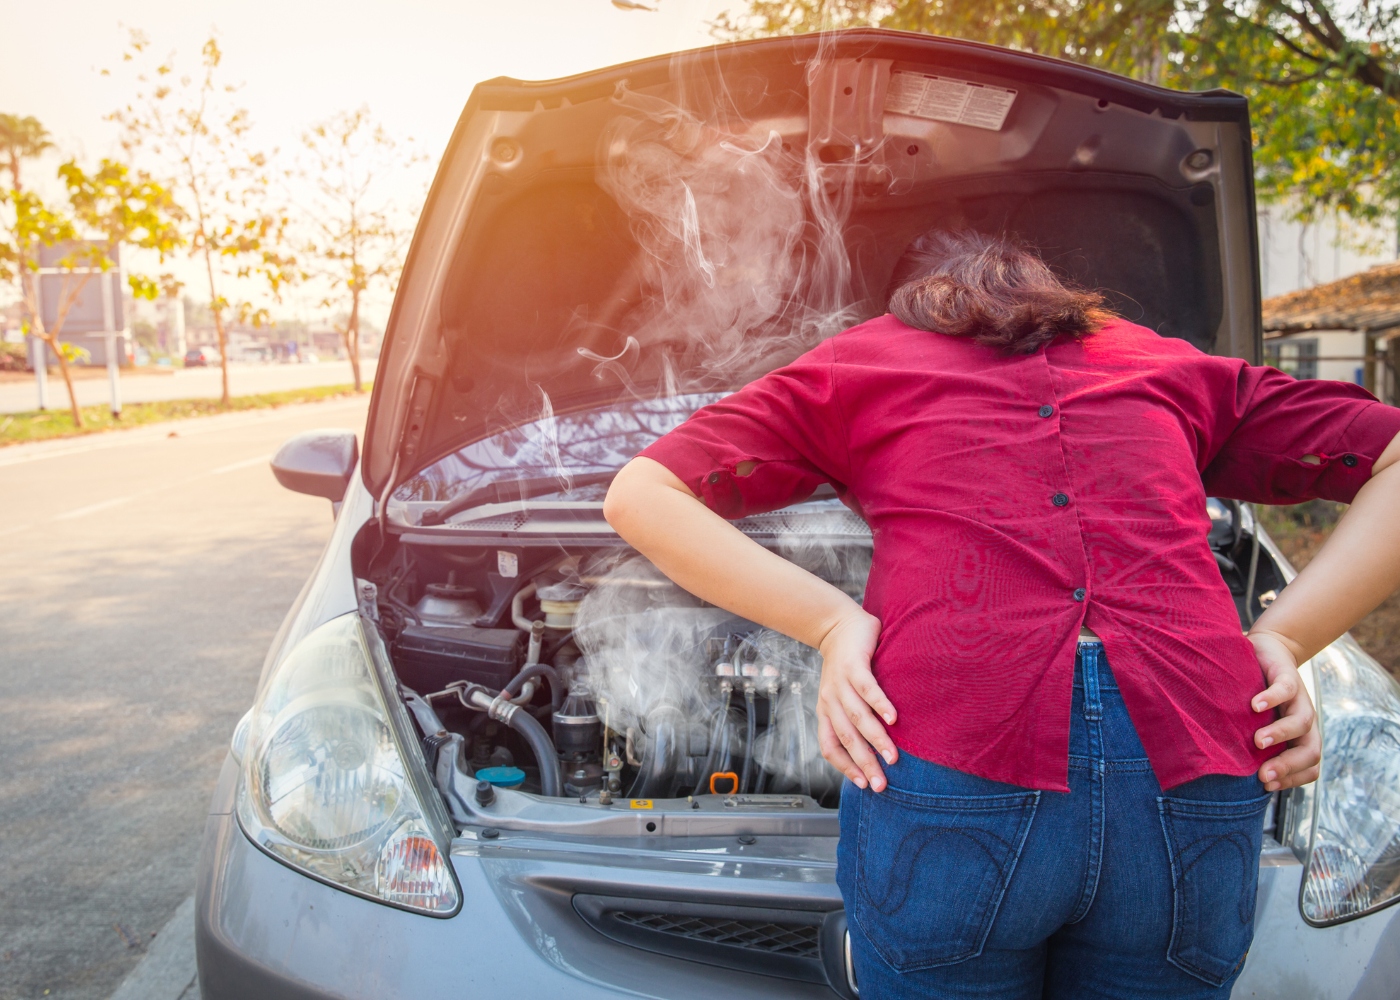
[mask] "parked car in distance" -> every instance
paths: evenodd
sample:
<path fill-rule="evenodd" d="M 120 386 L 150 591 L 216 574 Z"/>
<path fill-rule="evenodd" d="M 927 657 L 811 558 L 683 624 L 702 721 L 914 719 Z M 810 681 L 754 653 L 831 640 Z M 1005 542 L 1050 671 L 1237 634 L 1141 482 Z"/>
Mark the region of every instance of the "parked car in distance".
<path fill-rule="evenodd" d="M 188 350 L 184 357 L 184 367 L 205 367 L 220 364 L 221 358 L 217 350 L 207 347 L 199 347 Z"/>
<path fill-rule="evenodd" d="M 407 257 L 377 368 L 363 445 L 348 431 L 311 432 L 288 441 L 271 463 L 283 486 L 332 501 L 337 518 L 326 552 L 273 640 L 252 707 L 236 728 L 207 820 L 196 884 L 199 987 L 206 1000 L 475 996 L 534 998 L 855 998 L 858 989 L 835 872 L 839 778 L 820 757 L 813 711 L 820 665 L 816 652 L 691 598 L 620 540 L 601 515 L 606 485 L 623 463 L 696 410 L 884 307 L 882 291 L 909 240 L 936 225 L 1016 232 L 1130 319 L 1211 352 L 1259 361 L 1262 340 L 1248 105 L 1230 92 L 1178 93 L 1054 59 L 929 36 L 861 30 L 737 43 L 540 83 L 498 78 L 475 87 L 445 153 Z M 1348 637 L 1304 665 L 1326 744 L 1321 780 L 1274 797 L 1267 815 L 1254 940 L 1235 997 L 1392 998 L 1400 967 L 1400 687 Z M 736 522 L 751 538 L 860 597 L 875 544 L 867 524 L 824 487 L 805 500 Z M 1202 524 L 1244 628 L 1293 574 L 1244 504 L 1203 497 Z M 1165 847 L 1157 825 L 1136 834 Z"/>

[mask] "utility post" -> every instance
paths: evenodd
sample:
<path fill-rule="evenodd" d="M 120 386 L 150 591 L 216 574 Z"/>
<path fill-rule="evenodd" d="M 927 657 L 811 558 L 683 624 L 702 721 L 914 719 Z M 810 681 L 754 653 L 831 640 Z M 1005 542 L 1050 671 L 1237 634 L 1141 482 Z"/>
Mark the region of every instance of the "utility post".
<path fill-rule="evenodd" d="M 91 357 L 101 354 L 108 373 L 110 410 L 119 419 L 122 412 L 119 365 L 130 337 L 122 298 L 123 276 L 119 245 L 112 246 L 109 254 L 105 245 L 70 242 L 40 248 L 38 274 L 40 306 L 47 329 L 61 329 L 63 339 L 85 349 Z M 62 305 L 72 297 L 65 315 L 59 316 Z"/>
<path fill-rule="evenodd" d="M 48 353 L 46 344 L 36 336 L 29 335 L 28 340 L 31 363 L 35 376 L 37 395 L 37 407 L 39 411 L 46 411 L 48 407 L 47 371 Z"/>

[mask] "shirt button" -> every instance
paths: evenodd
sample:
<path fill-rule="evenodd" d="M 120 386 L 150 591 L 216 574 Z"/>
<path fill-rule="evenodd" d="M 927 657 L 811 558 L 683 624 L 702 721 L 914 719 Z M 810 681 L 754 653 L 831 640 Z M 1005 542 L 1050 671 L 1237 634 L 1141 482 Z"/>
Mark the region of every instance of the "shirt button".
<path fill-rule="evenodd" d="M 1064 492 L 1058 492 L 1052 496 L 1052 503 L 1058 507 L 1063 507 L 1069 504 L 1069 498 Z"/>
<path fill-rule="evenodd" d="M 1343 464 L 1347 467 L 1350 468 L 1357 466 L 1358 462 L 1358 458 L 1353 454 L 1345 454 L 1342 459 Z"/>
<path fill-rule="evenodd" d="M 719 482 L 720 478 L 720 472 L 711 472 L 707 479 L 708 483 L 715 484 Z"/>
<path fill-rule="evenodd" d="M 1086 599 L 1087 592 L 1085 588 L 1082 587 L 1074 589 L 1073 593 L 1073 597 L 1076 602 L 1082 602 Z"/>
<path fill-rule="evenodd" d="M 1053 406 L 1047 404 L 1039 407 L 1038 412 L 1039 417 L 1043 418 L 1047 418 L 1053 415 L 1054 411 Z"/>

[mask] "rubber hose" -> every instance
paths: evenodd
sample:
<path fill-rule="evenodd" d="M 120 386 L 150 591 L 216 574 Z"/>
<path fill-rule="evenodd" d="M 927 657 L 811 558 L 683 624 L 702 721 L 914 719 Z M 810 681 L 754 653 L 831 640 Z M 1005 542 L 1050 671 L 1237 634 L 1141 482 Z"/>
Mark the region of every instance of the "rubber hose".
<path fill-rule="evenodd" d="M 560 708 L 563 698 L 562 681 L 557 671 L 550 664 L 538 663 L 524 668 L 510 681 L 502 692 L 506 696 L 512 698 L 519 695 L 526 681 L 533 677 L 542 676 L 548 680 L 552 710 L 556 711 Z"/>
<path fill-rule="evenodd" d="M 766 790 L 767 779 L 770 771 L 773 749 L 776 739 L 777 730 L 774 724 L 775 720 L 777 704 L 777 692 L 770 692 L 768 699 L 768 722 L 763 757 L 759 764 L 756 780 L 755 794 L 763 794 Z"/>
<path fill-rule="evenodd" d="M 549 735 L 540 722 L 523 710 L 518 709 L 509 715 L 508 726 L 519 734 L 530 746 L 536 758 L 540 774 L 541 791 L 544 796 L 557 797 L 562 796 L 562 779 L 557 752 Z"/>
<path fill-rule="evenodd" d="M 675 706 L 663 705 L 648 714 L 647 721 L 648 745 L 643 755 L 638 774 L 629 793 L 629 798 L 646 798 L 669 797 L 676 777 L 681 749 L 678 730 L 675 720 L 682 715 Z"/>
<path fill-rule="evenodd" d="M 752 781 L 756 736 L 756 717 L 755 696 L 752 688 L 746 688 L 745 693 L 745 712 L 746 718 L 745 731 L 744 759 L 739 786 L 739 793 L 745 794 L 752 790 L 750 782 Z"/>
<path fill-rule="evenodd" d="M 797 728 L 798 746 L 798 759 L 800 790 L 804 796 L 811 797 L 811 786 L 808 759 L 806 720 L 800 696 L 800 688 L 792 692 L 799 697 L 794 697 L 792 715 Z"/>
<path fill-rule="evenodd" d="M 533 621 L 524 617 L 524 600 L 536 592 L 536 584 L 532 581 L 519 589 L 512 598 L 511 607 L 511 616 L 512 622 L 515 626 L 528 634 L 533 630 Z"/>
<path fill-rule="evenodd" d="M 693 794 L 702 794 L 708 792 L 708 781 L 710 774 L 714 772 L 716 763 L 724 711 L 722 707 L 714 712 L 708 736 L 708 745 L 707 754 L 701 767 Z"/>

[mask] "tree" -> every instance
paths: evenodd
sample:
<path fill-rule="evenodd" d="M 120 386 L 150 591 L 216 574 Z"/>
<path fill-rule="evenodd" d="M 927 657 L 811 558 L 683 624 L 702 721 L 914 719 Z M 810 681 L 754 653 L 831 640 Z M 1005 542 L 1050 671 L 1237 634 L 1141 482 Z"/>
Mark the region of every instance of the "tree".
<path fill-rule="evenodd" d="M 222 52 L 213 36 L 202 46 L 200 75 L 177 77 L 171 58 L 138 75 L 139 91 L 134 100 L 107 117 L 121 126 L 123 147 L 134 157 L 146 152 L 172 173 L 168 182 L 186 211 L 188 251 L 202 264 L 221 356 L 223 405 L 230 405 L 228 330 L 230 318 L 258 326 L 269 321 L 267 309 L 232 291 L 236 287 L 246 291 L 249 279 L 278 299 L 283 286 L 296 277 L 294 257 L 287 251 L 287 214 L 268 203 L 272 186 L 268 155 L 251 146 L 248 110 L 229 104 L 236 87 L 222 80 Z M 149 42 L 142 33 L 133 31 L 123 61 L 144 61 Z"/>
<path fill-rule="evenodd" d="M 1301 219 L 1336 210 L 1366 221 L 1392 217 L 1400 201 L 1400 4 L 1395 0 L 1352 0 L 1345 6 L 1330 0 L 859 0 L 753 0 L 742 14 L 723 14 L 713 28 L 722 37 L 793 33 L 854 25 L 872 25 L 977 40 L 1091 64 L 1157 84 L 1182 89 L 1231 88 L 1250 97 L 1254 122 L 1259 193 L 1268 200 L 1288 200 Z"/>
<path fill-rule="evenodd" d="M 302 248 L 305 271 L 329 285 L 329 293 L 320 303 L 327 308 L 349 305 L 344 323 L 337 322 L 352 368 L 355 392 L 363 391 L 360 357 L 361 310 L 366 295 L 377 285 L 392 293 L 401 269 L 403 250 L 413 230 L 413 213 L 401 211 L 379 191 L 385 174 L 406 170 L 424 158 L 408 150 L 371 119 L 367 107 L 351 112 L 343 112 L 313 126 L 302 137 L 309 161 L 300 173 L 315 193 L 303 211 L 312 232 Z"/>
<path fill-rule="evenodd" d="M 90 174 L 71 159 L 57 169 L 65 193 L 64 204 L 51 203 L 23 184 L 19 161 L 37 156 L 50 147 L 46 134 L 35 120 L 4 116 L 0 121 L 10 180 L 0 191 L 0 279 L 18 285 L 28 333 L 55 353 L 66 386 L 75 427 L 84 426 L 68 367 L 73 353 L 60 339 L 67 316 L 94 275 L 112 270 L 121 244 L 155 251 L 162 260 L 180 244 L 178 225 L 180 214 L 167 190 L 152 178 L 107 158 Z M 40 249 L 57 246 L 66 250 L 54 265 L 68 273 L 61 285 L 52 327 L 45 324 L 40 302 Z M 159 283 L 134 272 L 128 278 L 134 296 L 155 298 Z"/>

